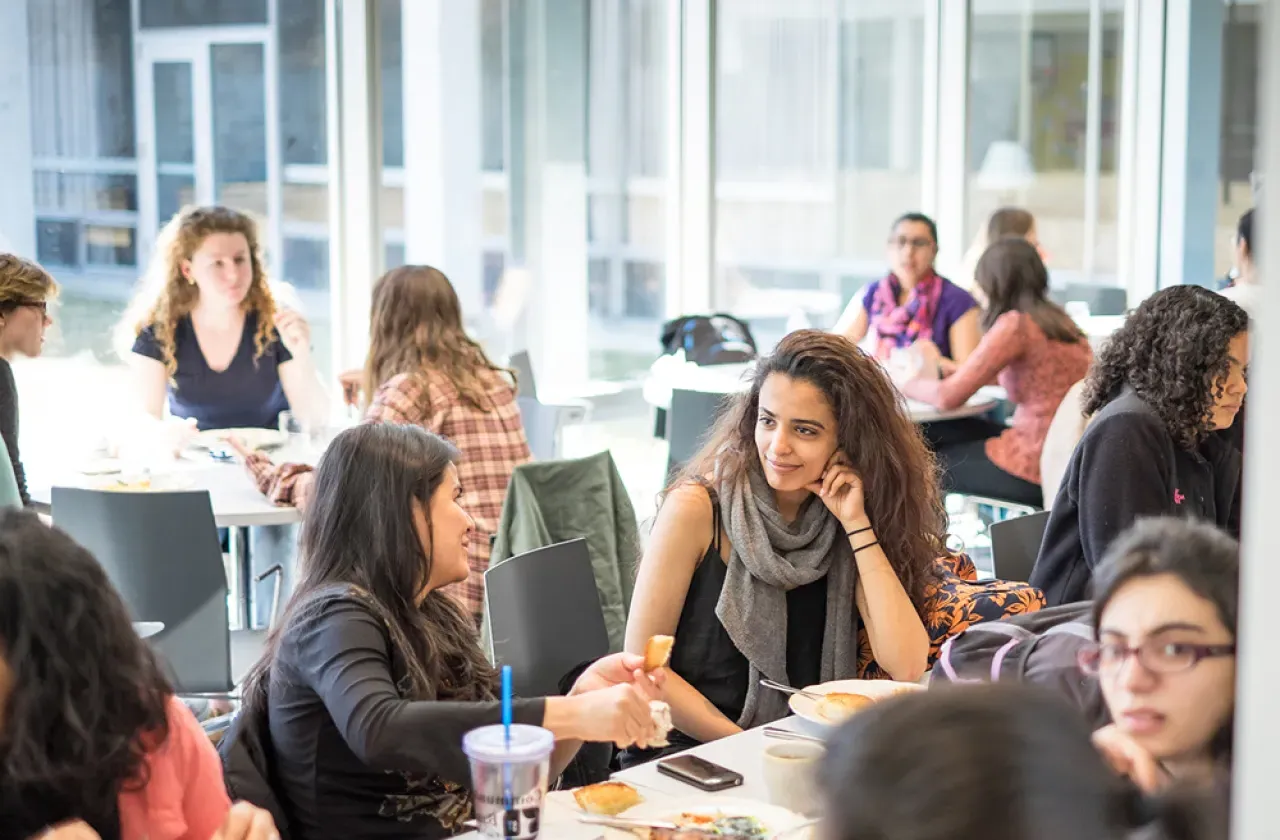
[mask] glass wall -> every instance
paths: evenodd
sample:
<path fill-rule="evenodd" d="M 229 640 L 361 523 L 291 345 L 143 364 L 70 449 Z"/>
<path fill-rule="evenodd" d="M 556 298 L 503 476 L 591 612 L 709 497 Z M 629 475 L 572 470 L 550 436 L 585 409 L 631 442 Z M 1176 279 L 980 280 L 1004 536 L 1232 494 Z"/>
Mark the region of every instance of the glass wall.
<path fill-rule="evenodd" d="M 852 0 L 734 0 L 717 5 L 716 60 L 716 258 L 715 305 L 751 319 L 758 331 L 779 332 L 790 316 L 803 314 L 809 322 L 824 326 L 831 324 L 846 300 L 885 270 L 885 242 L 894 217 L 921 208 L 921 161 L 925 67 L 924 44 L 925 3 Z"/>
<path fill-rule="evenodd" d="M 26 0 L 32 158 L 0 162 L 0 170 L 26 168 L 33 180 L 34 256 L 53 272 L 64 288 L 45 353 L 54 357 L 90 351 L 98 361 L 116 362 L 110 334 L 146 262 L 157 231 L 183 204 L 219 202 L 253 214 L 259 219 L 272 275 L 297 288 L 281 290 L 288 303 L 301 307 L 312 323 L 317 362 L 329 368 L 324 0 L 251 0 L 131 4 L 130 0 Z"/>
<path fill-rule="evenodd" d="M 1235 238 L 1239 217 L 1255 204 L 1255 191 L 1262 183 L 1255 158 L 1258 140 L 1261 18 L 1261 7 L 1255 2 L 1228 1 L 1226 5 L 1223 38 L 1223 65 L 1222 118 L 1220 139 L 1219 198 L 1215 239 L 1215 268 L 1221 278 L 1233 267 Z"/>
<path fill-rule="evenodd" d="M 970 25 L 966 242 L 982 231 L 991 212 L 1004 205 L 1024 206 L 1036 216 L 1038 237 L 1045 250 L 1055 285 L 1083 282 L 1118 286 L 1118 209 L 1119 181 L 1117 175 L 1123 35 L 1123 0 L 974 0 Z"/>
<path fill-rule="evenodd" d="M 447 37 L 471 38 L 478 78 L 459 83 L 461 90 L 475 90 L 480 102 L 457 102 L 450 114 L 447 144 L 470 143 L 481 152 L 471 188 L 479 192 L 476 245 L 463 270 L 446 267 L 465 302 L 484 310 L 463 312 L 467 321 L 498 356 L 540 341 L 529 323 L 542 296 L 560 297 L 576 287 L 569 277 L 580 272 L 585 279 L 585 334 L 577 352 L 587 354 L 586 376 L 614 381 L 641 376 L 659 353 L 659 328 L 664 314 L 667 73 L 665 0 L 590 0 L 545 6 L 541 23 L 532 19 L 535 7 L 512 0 L 460 0 L 453 14 L 440 17 Z M 403 46 L 424 36 L 405 29 L 406 14 L 401 0 L 381 0 L 384 181 L 382 215 L 388 266 L 404 261 L 406 239 L 434 235 L 406 227 L 406 202 L 413 203 L 418 191 L 450 188 L 428 183 L 404 169 L 404 133 L 434 80 L 404 77 Z M 468 271 L 479 277 L 479 294 L 467 293 Z M 564 211 L 533 214 L 549 204 Z M 459 21 L 456 14 L 475 15 L 473 20 Z M 584 302 L 566 300 L 567 308 Z"/>

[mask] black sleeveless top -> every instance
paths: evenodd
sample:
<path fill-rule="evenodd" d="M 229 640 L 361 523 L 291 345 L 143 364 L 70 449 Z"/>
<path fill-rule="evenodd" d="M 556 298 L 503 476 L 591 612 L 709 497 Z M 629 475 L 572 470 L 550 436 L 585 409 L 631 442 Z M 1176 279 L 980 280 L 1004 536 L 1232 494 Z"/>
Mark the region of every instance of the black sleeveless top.
<path fill-rule="evenodd" d="M 713 509 L 713 533 L 712 542 L 693 574 L 674 636 L 670 667 L 735 724 L 744 710 L 750 678 L 750 665 L 745 655 L 738 649 L 714 612 L 725 581 L 727 567 L 721 553 L 721 519 L 717 494 L 708 487 Z M 788 683 L 795 687 L 805 687 L 820 682 L 822 649 L 826 615 L 827 581 L 825 577 L 787 592 L 786 660 Z M 668 739 L 671 746 L 660 750 L 628 750 L 622 756 L 623 766 L 630 766 L 697 745 L 698 741 L 674 729 Z"/>

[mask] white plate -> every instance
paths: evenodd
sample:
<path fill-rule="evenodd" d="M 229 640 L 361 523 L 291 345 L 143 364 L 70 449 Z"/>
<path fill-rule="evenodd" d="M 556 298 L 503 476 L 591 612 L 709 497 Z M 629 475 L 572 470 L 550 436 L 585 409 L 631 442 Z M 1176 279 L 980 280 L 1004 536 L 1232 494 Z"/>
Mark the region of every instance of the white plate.
<path fill-rule="evenodd" d="M 280 447 L 288 442 L 288 435 L 278 430 L 261 428 L 232 428 L 230 429 L 213 429 L 200 432 L 193 437 L 191 445 L 196 448 L 209 450 L 225 448 L 227 438 L 235 437 L 252 450 L 267 450 Z"/>
<path fill-rule="evenodd" d="M 675 822 L 683 814 L 689 813 L 718 816 L 754 816 L 769 832 L 768 836 L 797 826 L 805 822 L 805 818 L 784 808 L 766 803 L 739 799 L 708 797 L 704 796 L 675 801 L 665 800 L 641 803 L 624 812 L 621 816 L 632 818 Z M 606 837 L 610 838 L 635 840 L 637 833 L 611 828 L 606 830 Z M 806 828 L 787 835 L 785 840 L 812 840 L 813 832 Z"/>
<path fill-rule="evenodd" d="M 92 484 L 93 489 L 120 492 L 176 492 L 191 489 L 195 482 L 189 474 L 175 474 L 144 475 L 140 474 L 123 474 L 104 478 Z"/>
<path fill-rule="evenodd" d="M 902 692 L 924 690 L 923 686 L 917 683 L 900 682 L 889 680 L 840 680 L 807 687 L 806 691 L 818 694 L 838 693 L 836 692 L 858 694 L 875 699 L 882 699 Z M 816 701 L 798 694 L 790 696 L 789 706 L 796 715 L 808 722 L 822 728 L 829 728 L 838 724 L 818 714 Z"/>

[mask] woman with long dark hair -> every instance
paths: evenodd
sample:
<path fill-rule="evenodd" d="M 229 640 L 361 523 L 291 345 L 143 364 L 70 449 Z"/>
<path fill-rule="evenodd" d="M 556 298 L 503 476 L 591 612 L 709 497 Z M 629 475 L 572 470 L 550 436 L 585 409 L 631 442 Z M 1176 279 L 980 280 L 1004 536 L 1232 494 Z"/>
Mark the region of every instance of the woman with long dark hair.
<path fill-rule="evenodd" d="M 1093 356 L 1087 337 L 1060 306 L 1048 299 L 1048 273 L 1035 247 L 1022 238 L 1006 238 L 993 243 L 979 260 L 975 274 L 975 292 L 982 306 L 983 337 L 974 353 L 949 378 L 939 379 L 937 359 L 926 359 L 919 375 L 901 384 L 903 394 L 945 410 L 960 407 L 983 386 L 998 380 L 1016 406 L 1010 427 L 977 417 L 964 422 L 966 439 L 957 439 L 954 432 L 939 428 L 935 450 L 944 472 L 944 488 L 952 492 L 1008 500 L 1038 507 L 1043 503 L 1040 485 L 1040 458 L 1048 428 L 1066 392 L 1086 374 Z M 959 425 L 954 421 L 936 426 Z"/>
<path fill-rule="evenodd" d="M 1104 346 L 1085 383 L 1083 415 L 1094 415 L 1071 458 L 1049 516 L 1042 545 L 1030 582 L 1044 592 L 1050 605 L 1087 599 L 1092 572 L 1117 536 L 1141 517 L 1167 515 L 1205 520 L 1239 537 L 1242 454 L 1227 431 L 1235 424 L 1247 391 L 1246 372 L 1250 355 L 1247 314 L 1237 304 L 1203 287 L 1184 285 L 1161 290 L 1142 302 Z"/>
<path fill-rule="evenodd" d="M 473 520 L 462 507 L 457 450 L 440 437 L 413 425 L 367 424 L 344 431 L 329 445 L 315 473 L 313 496 L 301 534 L 301 578 L 283 619 L 268 637 L 266 653 L 247 678 L 244 694 L 249 715 L 267 711 L 277 790 L 290 817 L 294 840 L 361 837 L 440 838 L 454 834 L 472 813 L 469 766 L 460 746 L 465 731 L 502 720 L 493 671 L 479 646 L 470 616 L 442 588 L 467 577 L 469 543 L 478 537 Z M 657 686 L 641 670 L 644 658 L 620 654 L 594 662 L 580 677 L 569 696 L 516 700 L 514 722 L 544 726 L 558 738 L 551 765 L 557 774 L 584 740 L 644 743 L 653 736 L 648 700 L 656 697 Z"/>
<path fill-rule="evenodd" d="M 73 837 L 82 840 L 141 840 L 163 838 L 178 840 L 267 840 L 276 834 L 269 815 L 244 804 L 233 815 L 215 749 L 193 716 L 174 696 L 153 653 L 134 631 L 126 607 L 96 560 L 63 532 L 45 526 L 33 512 L 0 511 L 0 835 L 7 837 Z"/>
<path fill-rule="evenodd" d="M 1082 667 L 1098 676 L 1113 723 L 1095 734 L 1095 742 L 1117 769 L 1151 792 L 1176 781 L 1205 785 L 1230 773 L 1234 719 L 1239 576 L 1239 543 L 1208 524 L 1165 517 L 1140 521 L 1116 542 L 1096 572 L 1093 612 L 1097 646 L 1082 655 Z"/>
<path fill-rule="evenodd" d="M 923 622 L 926 587 L 936 579 L 935 561 L 945 554 L 943 511 L 932 457 L 881 366 L 843 337 L 809 330 L 792 333 L 756 365 L 749 391 L 735 397 L 700 452 L 666 490 L 639 572 L 627 627 L 626 648 L 636 653 L 654 633 L 676 636 L 664 695 L 672 710 L 674 747 L 716 739 L 786 715 L 785 696 L 758 687 L 761 676 L 798 687 L 857 675 L 859 630 L 865 628 L 874 660 L 896 680 L 917 681 L 926 668 L 930 639 Z"/>
<path fill-rule="evenodd" d="M 515 396 L 515 373 L 495 364 L 465 331 L 459 299 L 445 274 L 429 266 L 405 265 L 387 272 L 374 284 L 370 324 L 370 344 L 364 371 L 357 377 L 344 378 L 344 390 L 350 400 L 366 402 L 365 422 L 413 424 L 451 440 L 464 456 L 457 466 L 465 493 L 464 506 L 475 521 L 481 536 L 471 542 L 468 554 L 470 570 L 466 579 L 450 587 L 478 625 L 484 609 L 483 574 L 489 567 L 490 535 L 496 533 L 508 484 L 515 467 L 532 459 Z M 263 492 L 277 503 L 306 507 L 312 479 L 308 466 L 294 464 L 277 466 L 257 453 L 246 458 Z"/>

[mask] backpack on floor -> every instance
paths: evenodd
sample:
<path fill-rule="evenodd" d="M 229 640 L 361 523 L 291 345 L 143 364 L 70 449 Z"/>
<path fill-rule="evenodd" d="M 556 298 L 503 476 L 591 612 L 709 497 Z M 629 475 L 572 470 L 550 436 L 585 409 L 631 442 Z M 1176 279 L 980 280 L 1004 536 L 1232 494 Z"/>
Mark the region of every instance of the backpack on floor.
<path fill-rule="evenodd" d="M 930 684 L 999 681 L 1021 681 L 1051 688 L 1074 703 L 1096 729 L 1111 722 L 1097 678 L 1083 673 L 1076 662 L 1079 651 L 1094 642 L 1094 633 L 1090 618 L 1092 604 L 1084 602 L 1057 606 L 999 621 L 977 623 L 945 642 L 930 675 Z"/>

